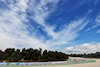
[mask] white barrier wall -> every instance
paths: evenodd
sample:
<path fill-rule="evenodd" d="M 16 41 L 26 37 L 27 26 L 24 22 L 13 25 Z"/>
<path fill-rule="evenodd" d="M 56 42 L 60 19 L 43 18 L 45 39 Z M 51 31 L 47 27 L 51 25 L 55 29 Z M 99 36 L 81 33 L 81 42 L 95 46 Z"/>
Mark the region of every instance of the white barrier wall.
<path fill-rule="evenodd" d="M 78 62 L 75 58 L 72 62 L 71 60 L 69 61 L 62 61 L 50 62 L 18 62 L 12 63 L 14 62 L 10 63 L 0 63 L 0 67 L 2 65 L 7 65 L 12 66 L 21 65 L 25 66 L 23 65 L 51 65 L 62 64 L 66 64 L 77 63 L 88 62 L 92 62 L 89 60 L 78 60 Z"/>
<path fill-rule="evenodd" d="M 18 64 L 16 62 L 12 62 L 8 64 L 11 66 L 16 66 Z"/>
<path fill-rule="evenodd" d="M 9 63 L 0 63 L 0 65 L 9 65 Z"/>
<path fill-rule="evenodd" d="M 28 63 L 24 62 L 22 63 L 17 63 L 17 65 L 28 65 Z"/>

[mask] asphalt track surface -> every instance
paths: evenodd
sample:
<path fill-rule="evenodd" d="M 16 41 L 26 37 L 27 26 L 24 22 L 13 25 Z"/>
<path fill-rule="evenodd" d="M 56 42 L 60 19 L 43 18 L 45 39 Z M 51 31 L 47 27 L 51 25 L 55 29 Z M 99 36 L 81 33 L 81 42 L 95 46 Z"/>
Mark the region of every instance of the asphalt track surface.
<path fill-rule="evenodd" d="M 43 65 L 45 64 L 39 65 L 34 65 L 30 66 L 26 65 L 22 66 L 19 65 L 15 66 L 0 66 L 1 67 L 40 67 L 38 66 L 43 67 L 100 67 L 100 60 L 96 59 L 92 59 L 80 58 L 75 58 L 71 57 L 70 59 L 72 59 L 75 61 L 71 62 L 66 61 L 68 62 L 64 61 L 63 63 L 60 62 L 57 64 Z M 92 61 L 95 60 L 96 60 L 96 62 Z M 80 60 L 80 62 L 78 61 L 76 60 Z"/>

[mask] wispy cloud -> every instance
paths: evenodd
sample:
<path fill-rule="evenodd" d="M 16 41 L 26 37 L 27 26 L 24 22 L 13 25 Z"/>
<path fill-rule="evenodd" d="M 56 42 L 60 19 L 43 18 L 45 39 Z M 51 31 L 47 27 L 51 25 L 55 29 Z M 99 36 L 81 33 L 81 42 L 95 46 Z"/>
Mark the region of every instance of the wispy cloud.
<path fill-rule="evenodd" d="M 41 1 L 37 3 L 36 0 L 30 2 L 30 5 L 28 5 L 28 2 L 30 1 L 26 0 L 27 1 L 21 0 L 22 1 L 18 0 L 15 4 L 14 2 L 13 0 L 10 2 L 11 3 L 6 5 L 10 8 L 9 9 L 5 9 L 5 10 L 4 12 L 2 8 L 0 11 L 0 31 L 1 37 L 0 35 L 1 40 L 0 38 L 1 43 L 0 45 L 2 45 L 2 49 L 9 47 L 21 48 L 25 47 L 29 48 L 27 47 L 32 47 L 36 48 L 41 47 L 44 49 L 47 48 L 51 49 L 51 48 L 57 45 L 59 48 L 59 45 L 67 44 L 68 42 L 74 40 L 77 36 L 78 38 L 79 34 L 78 32 L 84 28 L 87 22 L 86 22 L 85 18 L 79 18 L 75 20 L 71 21 L 72 22 L 67 25 L 64 25 L 63 29 L 57 32 L 56 32 L 53 30 L 57 27 L 53 26 L 49 26 L 49 25 L 45 20 L 50 14 L 51 13 L 55 10 L 57 5 L 56 4 L 60 1 L 58 0 L 54 0 L 56 1 L 51 0 L 47 1 L 48 0 L 41 0 Z M 50 36 L 53 38 L 51 39 L 50 39 L 44 42 L 43 37 L 42 39 L 40 38 L 36 38 L 37 35 L 33 34 L 30 36 L 30 31 L 26 29 L 31 26 L 25 24 L 29 21 L 29 19 L 28 21 L 26 12 L 28 8 L 31 12 L 32 10 L 34 14 L 32 17 L 32 19 L 36 21 L 36 23 L 37 23 L 44 27 L 43 30 L 47 32 L 48 36 Z M 35 31 L 33 33 L 39 34 Z M 5 1 L 4 1 L 5 3 L 7 2 Z"/>
<path fill-rule="evenodd" d="M 100 30 L 97 30 L 96 33 L 100 33 Z"/>
<path fill-rule="evenodd" d="M 8 47 L 23 48 L 23 47 L 30 48 L 28 47 L 38 48 L 40 47 L 44 49 L 51 49 L 55 50 L 60 48 L 59 47 L 63 45 L 64 46 L 59 49 L 65 48 L 63 47 L 67 46 L 65 45 L 76 39 L 80 34 L 79 32 L 84 29 L 87 24 L 88 24 L 89 20 L 87 20 L 87 16 L 81 17 L 74 20 L 72 20 L 69 22 L 68 23 L 70 24 L 67 24 L 61 25 L 62 29 L 56 32 L 54 31 L 56 28 L 57 27 L 49 24 L 51 22 L 46 22 L 46 19 L 50 16 L 52 12 L 53 12 L 58 8 L 56 8 L 59 1 L 60 0 L 38 0 L 38 3 L 37 0 L 13 0 L 9 1 L 9 4 L 6 0 L 2 0 L 6 5 L 7 8 L 0 8 L 0 45 L 3 50 Z M 43 27 L 41 28 L 45 33 L 46 31 L 47 36 L 50 36 L 51 38 L 47 40 L 46 41 L 45 36 L 40 33 L 37 32 L 38 29 L 35 30 L 34 23 L 36 23 Z M 31 14 L 32 15 L 27 15 L 27 12 L 30 12 Z M 98 17 L 96 20 L 97 23 L 99 23 Z M 30 25 L 30 22 L 34 22 L 33 25 Z M 37 34 L 41 34 L 41 36 L 37 36 Z M 30 21 L 29 19 L 30 18 L 34 21 Z M 85 3 L 83 2 L 78 5 Z"/>
<path fill-rule="evenodd" d="M 54 47 L 55 50 L 55 47 L 54 46 L 56 45 L 59 47 L 58 45 L 61 45 L 68 44 L 68 42 L 73 40 L 79 36 L 79 33 L 78 32 L 84 28 L 86 26 L 87 22 L 86 18 L 78 18 L 75 20 L 71 21 L 68 25 L 64 25 L 62 30 L 61 30 L 57 32 L 53 31 L 57 28 L 54 26 L 50 26 L 48 22 L 45 21 L 50 14 L 51 13 L 56 9 L 57 5 L 57 2 L 58 4 L 59 0 L 54 0 L 56 1 L 51 0 L 47 1 L 45 0 L 41 0 L 41 1 L 37 3 L 37 1 L 30 1 L 33 3 L 30 5 L 30 9 L 29 10 L 35 14 L 31 16 L 32 19 L 36 21 L 36 23 L 37 23 L 44 27 L 43 30 L 43 31 L 47 32 L 48 36 L 51 36 L 52 38 L 48 40 L 46 40 L 44 44 L 48 45 L 50 47 L 48 48 L 53 48 Z M 34 8 L 31 8 L 32 7 Z"/>
<path fill-rule="evenodd" d="M 32 19 L 36 21 L 36 23 L 37 23 L 44 27 L 44 29 L 43 30 L 47 32 L 47 34 L 53 37 L 54 39 L 56 36 L 56 35 L 54 31 L 52 31 L 56 28 L 53 26 L 49 26 L 47 22 L 45 22 L 46 19 L 49 15 L 51 13 L 56 9 L 57 4 L 59 0 L 48 0 L 50 1 L 45 0 L 41 0 L 41 1 L 37 3 L 37 1 L 36 0 L 32 1 L 31 2 L 30 9 L 28 9 L 34 13 L 34 16 L 32 16 Z"/>
<path fill-rule="evenodd" d="M 96 17 L 94 22 L 96 22 L 91 26 L 93 27 L 87 28 L 86 32 L 87 31 L 88 31 L 97 27 L 100 26 L 100 16 L 99 13 Z"/>
<path fill-rule="evenodd" d="M 96 6 L 99 2 L 99 0 L 95 0 L 94 3 Z"/>
<path fill-rule="evenodd" d="M 62 43 L 62 45 L 65 44 L 69 44 L 67 43 L 73 40 L 79 36 L 80 35 L 79 32 L 80 31 L 85 27 L 88 22 L 87 22 L 85 18 L 79 18 L 79 19 L 71 21 L 68 25 L 65 25 L 61 31 L 55 33 L 57 33 L 56 36 L 58 36 L 54 39 L 47 41 L 47 43 L 51 43 L 53 44 L 49 46 L 61 45 Z"/>
<path fill-rule="evenodd" d="M 33 34 L 33 37 L 29 36 L 29 34 L 30 32 L 26 29 L 30 26 L 26 25 L 26 24 L 28 21 L 26 13 L 26 11 L 28 7 L 27 2 L 28 4 L 28 0 L 24 1 L 25 0 L 20 0 L 22 1 L 18 0 L 15 4 L 13 4 L 14 0 L 12 0 L 12 1 L 9 5 L 8 3 L 9 9 L 5 9 L 5 12 L 4 9 L 0 9 L 0 44 L 2 49 L 4 50 L 6 48 L 11 47 L 20 48 L 27 47 L 25 48 L 33 47 L 37 48 L 39 47 L 46 48 L 46 44 L 45 46 L 41 41 L 41 40 L 35 38 Z M 6 3 L 6 1 L 3 2 Z"/>

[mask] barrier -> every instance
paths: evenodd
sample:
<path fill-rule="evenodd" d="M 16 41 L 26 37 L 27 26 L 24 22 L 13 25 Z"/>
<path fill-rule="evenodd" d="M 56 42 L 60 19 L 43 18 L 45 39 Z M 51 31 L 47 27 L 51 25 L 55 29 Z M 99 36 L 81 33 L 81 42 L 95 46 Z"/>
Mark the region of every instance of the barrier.
<path fill-rule="evenodd" d="M 18 64 L 15 62 L 11 62 L 13 63 L 9 63 L 9 66 L 16 66 Z"/>
<path fill-rule="evenodd" d="M 9 63 L 0 63 L 0 65 L 9 65 Z"/>
<path fill-rule="evenodd" d="M 29 66 L 41 66 L 54 65 L 62 65 L 75 64 L 88 63 L 93 62 L 97 62 L 94 60 L 81 60 L 73 59 L 75 60 L 66 61 L 62 61 L 50 62 L 21 62 L 9 63 L 0 63 L 0 66 L 4 66 L 4 65 L 8 66 L 6 65 L 11 66 L 24 66 L 28 65 Z"/>
<path fill-rule="evenodd" d="M 29 64 L 24 62 L 22 63 L 17 63 L 17 65 L 27 65 Z"/>

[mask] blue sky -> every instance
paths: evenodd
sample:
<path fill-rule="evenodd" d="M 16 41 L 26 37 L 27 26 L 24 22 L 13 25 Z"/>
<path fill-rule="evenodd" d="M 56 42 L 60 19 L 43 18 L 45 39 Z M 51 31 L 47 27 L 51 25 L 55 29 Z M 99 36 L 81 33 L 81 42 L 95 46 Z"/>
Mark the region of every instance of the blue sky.
<path fill-rule="evenodd" d="M 98 0 L 0 0 L 0 49 L 5 50 L 5 49 L 10 47 L 13 48 L 13 47 L 17 49 L 18 47 L 19 49 L 26 48 L 37 48 L 41 47 L 42 49 L 53 50 L 61 51 L 67 53 L 93 53 L 99 51 L 100 51 L 100 1 Z"/>

